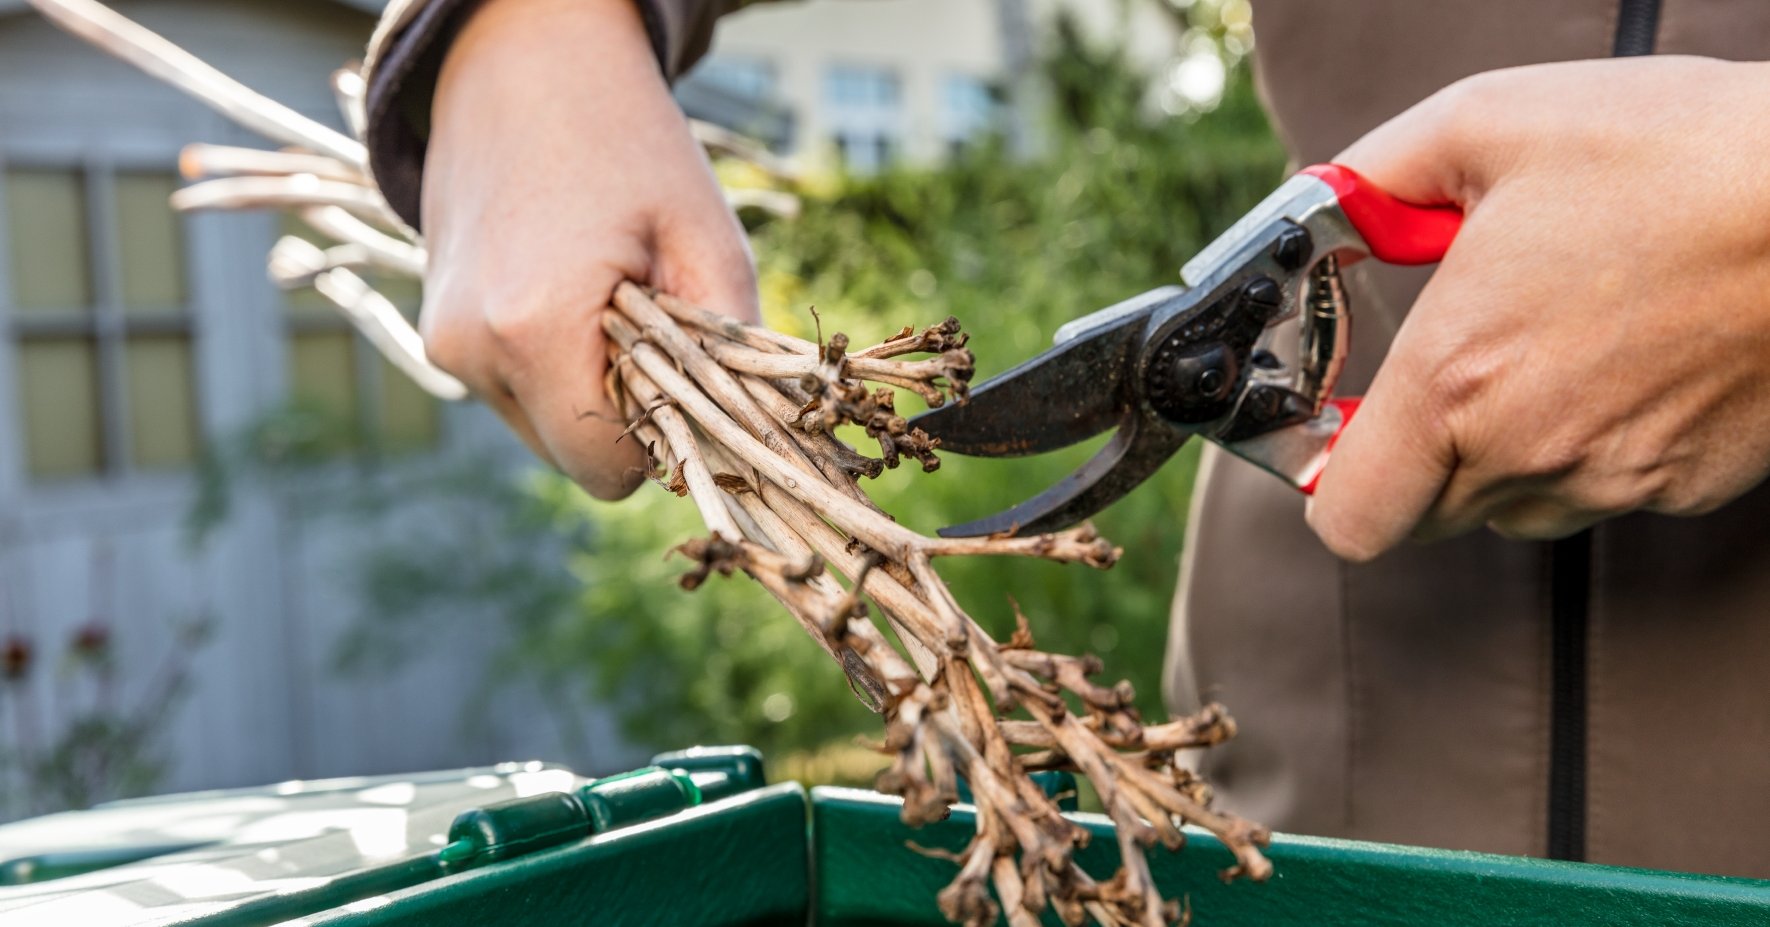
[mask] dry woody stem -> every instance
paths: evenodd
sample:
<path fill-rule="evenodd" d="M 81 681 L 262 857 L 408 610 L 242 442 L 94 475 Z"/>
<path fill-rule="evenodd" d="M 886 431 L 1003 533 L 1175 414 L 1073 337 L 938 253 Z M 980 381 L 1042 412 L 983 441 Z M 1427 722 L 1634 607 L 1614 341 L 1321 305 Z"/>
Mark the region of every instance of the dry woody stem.
<path fill-rule="evenodd" d="M 958 320 L 902 330 L 880 344 L 854 349 L 840 333 L 816 343 L 748 325 L 629 283 L 620 286 L 602 320 L 614 352 L 607 387 L 631 423 L 623 437 L 647 448 L 655 481 L 695 505 L 709 533 L 675 549 L 689 563 L 680 584 L 694 590 L 714 576 L 748 575 L 768 590 L 846 675 L 857 696 L 882 716 L 889 766 L 876 785 L 903 799 L 903 820 L 913 825 L 946 819 L 964 780 L 973 795 L 976 828 L 937 904 L 950 920 L 968 925 L 1036 925 L 1050 911 L 1067 924 L 1154 925 L 1185 923 L 1191 913 L 1156 889 L 1145 853 L 1157 843 L 1178 850 L 1184 824 L 1198 825 L 1220 838 L 1237 860 L 1224 876 L 1268 877 L 1266 828 L 1210 808 L 1210 790 L 1176 756 L 1233 737 L 1235 725 L 1219 705 L 1162 724 L 1144 725 L 1127 683 L 1101 685 L 1099 660 L 1038 651 L 1025 616 L 1007 642 L 994 640 L 963 610 L 932 565 L 937 556 L 1021 556 L 1108 569 L 1121 552 L 1087 525 L 1050 535 L 956 539 L 928 537 L 899 524 L 869 500 L 859 482 L 911 460 L 926 473 L 939 468 L 938 443 L 896 411 L 896 390 L 910 390 L 930 405 L 966 401 L 974 360 Z M 357 271 L 422 277 L 428 258 L 418 235 L 395 218 L 366 175 L 361 144 L 264 98 L 92 0 L 30 0 L 54 21 L 288 147 L 278 152 L 199 144 L 186 150 L 182 168 L 197 183 L 174 196 L 184 209 L 284 208 L 297 212 L 329 245 L 285 237 L 271 254 L 271 277 L 283 286 L 313 286 L 418 385 L 440 398 L 463 399 L 467 388 L 429 362 L 416 331 Z M 1054 768 L 1090 778 L 1116 828 L 1122 868 L 1103 881 L 1080 869 L 1074 857 L 1090 833 L 1068 819 L 1027 774 Z M 332 79 L 348 125 L 361 132 L 362 78 L 346 69 Z M 776 168 L 740 139 L 699 126 L 707 145 Z"/>

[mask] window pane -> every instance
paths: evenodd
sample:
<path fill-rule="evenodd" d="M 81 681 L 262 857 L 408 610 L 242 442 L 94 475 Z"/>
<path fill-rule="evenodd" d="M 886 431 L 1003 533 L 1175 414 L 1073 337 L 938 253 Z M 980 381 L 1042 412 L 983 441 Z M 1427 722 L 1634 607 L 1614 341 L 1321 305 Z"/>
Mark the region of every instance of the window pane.
<path fill-rule="evenodd" d="M 297 333 L 291 336 L 290 359 L 291 394 L 296 403 L 323 413 L 347 435 L 356 434 L 358 388 L 354 359 L 355 335 L 350 331 Z"/>
<path fill-rule="evenodd" d="M 775 73 L 769 62 L 760 59 L 728 56 L 715 54 L 703 60 L 693 73 L 692 77 L 745 100 L 760 101 L 772 98 L 776 91 Z"/>
<path fill-rule="evenodd" d="M 182 221 L 167 202 L 177 185 L 172 175 L 153 173 L 121 173 L 115 177 L 115 188 L 122 277 L 121 290 L 124 306 L 127 311 L 161 311 L 184 308 L 188 300 L 185 279 L 185 255 Z"/>
<path fill-rule="evenodd" d="M 942 122 L 943 134 L 949 142 L 964 141 L 991 129 L 996 121 L 996 103 L 988 84 L 977 78 L 967 75 L 949 74 L 943 79 Z"/>
<path fill-rule="evenodd" d="M 126 347 L 126 359 L 131 451 L 131 460 L 136 466 L 146 469 L 181 467 L 189 464 L 196 456 L 198 433 L 193 398 L 190 342 L 187 336 L 130 337 Z"/>
<path fill-rule="evenodd" d="M 18 344 L 27 465 L 31 476 L 50 479 L 93 475 L 100 471 L 102 462 L 95 345 L 90 339 L 25 339 Z"/>
<path fill-rule="evenodd" d="M 8 169 L 5 190 L 15 305 L 24 310 L 53 310 L 86 309 L 92 305 L 84 181 L 83 173 L 73 170 Z"/>
<path fill-rule="evenodd" d="M 416 451 L 434 448 L 438 444 L 440 411 L 438 401 L 426 393 L 390 363 L 381 360 L 381 447 L 390 452 Z"/>

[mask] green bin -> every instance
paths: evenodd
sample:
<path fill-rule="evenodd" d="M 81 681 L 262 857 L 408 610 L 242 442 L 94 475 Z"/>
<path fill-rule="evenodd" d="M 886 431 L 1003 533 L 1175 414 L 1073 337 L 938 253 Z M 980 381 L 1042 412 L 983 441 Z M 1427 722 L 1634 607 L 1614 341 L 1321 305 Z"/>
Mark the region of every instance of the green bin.
<path fill-rule="evenodd" d="M 951 879 L 954 864 L 916 853 L 908 844 L 956 850 L 966 843 L 972 819 L 962 804 L 947 822 L 917 830 L 901 824 L 896 800 L 863 790 L 763 784 L 760 756 L 746 748 L 709 748 L 662 755 L 642 771 L 594 780 L 538 764 L 199 794 L 123 803 L 0 827 L 0 923 L 9 927 L 103 927 L 130 924 L 334 927 L 576 925 L 941 925 L 934 896 Z M 1770 882 L 1658 872 L 1288 836 L 1276 837 L 1270 851 L 1278 873 L 1264 885 L 1216 878 L 1230 857 L 1211 837 L 1195 832 L 1182 853 L 1152 852 L 1153 871 L 1165 893 L 1189 900 L 1198 925 L 1556 925 L 1770 924 Z M 1083 865 L 1102 876 L 1117 866 L 1116 844 L 1105 818 L 1080 813 L 1076 818 L 1097 835 L 1082 855 Z"/>

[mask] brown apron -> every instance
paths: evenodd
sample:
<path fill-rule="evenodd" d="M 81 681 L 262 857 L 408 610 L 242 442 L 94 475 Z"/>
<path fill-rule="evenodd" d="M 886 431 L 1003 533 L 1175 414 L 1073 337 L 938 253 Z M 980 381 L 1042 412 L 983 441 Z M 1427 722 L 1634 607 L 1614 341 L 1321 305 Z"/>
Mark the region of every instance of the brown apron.
<path fill-rule="evenodd" d="M 1175 710 L 1220 698 L 1242 724 L 1239 738 L 1202 760 L 1225 805 L 1286 831 L 1770 878 L 1770 569 L 1770 485 L 1703 519 L 1627 516 L 1567 542 L 1515 544 L 1486 533 L 1397 551 L 1365 567 L 1339 563 L 1308 534 L 1297 495 L 1235 458 L 1212 452 L 1201 474 L 1174 617 L 1165 691 Z M 1325 161 L 1368 130 L 1460 77 L 1511 65 L 1608 56 L 1645 10 L 1651 51 L 1750 60 L 1770 58 L 1770 3 L 1603 0 L 1448 2 L 1367 0 L 1352 7 L 1288 0 L 1256 0 L 1257 77 L 1276 124 L 1297 163 Z M 1356 395 L 1369 381 L 1427 272 L 1366 264 L 1353 268 L 1354 351 L 1341 391 Z"/>

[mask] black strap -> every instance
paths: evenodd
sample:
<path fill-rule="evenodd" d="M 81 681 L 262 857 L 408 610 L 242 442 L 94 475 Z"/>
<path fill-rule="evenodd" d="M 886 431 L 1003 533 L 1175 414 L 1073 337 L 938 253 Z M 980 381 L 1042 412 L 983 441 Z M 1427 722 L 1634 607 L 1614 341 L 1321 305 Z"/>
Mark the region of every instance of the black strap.
<path fill-rule="evenodd" d="M 1651 55 L 1655 52 L 1661 5 L 1660 0 L 1619 0 L 1618 19 L 1613 45 L 1613 57 L 1623 57 Z"/>

